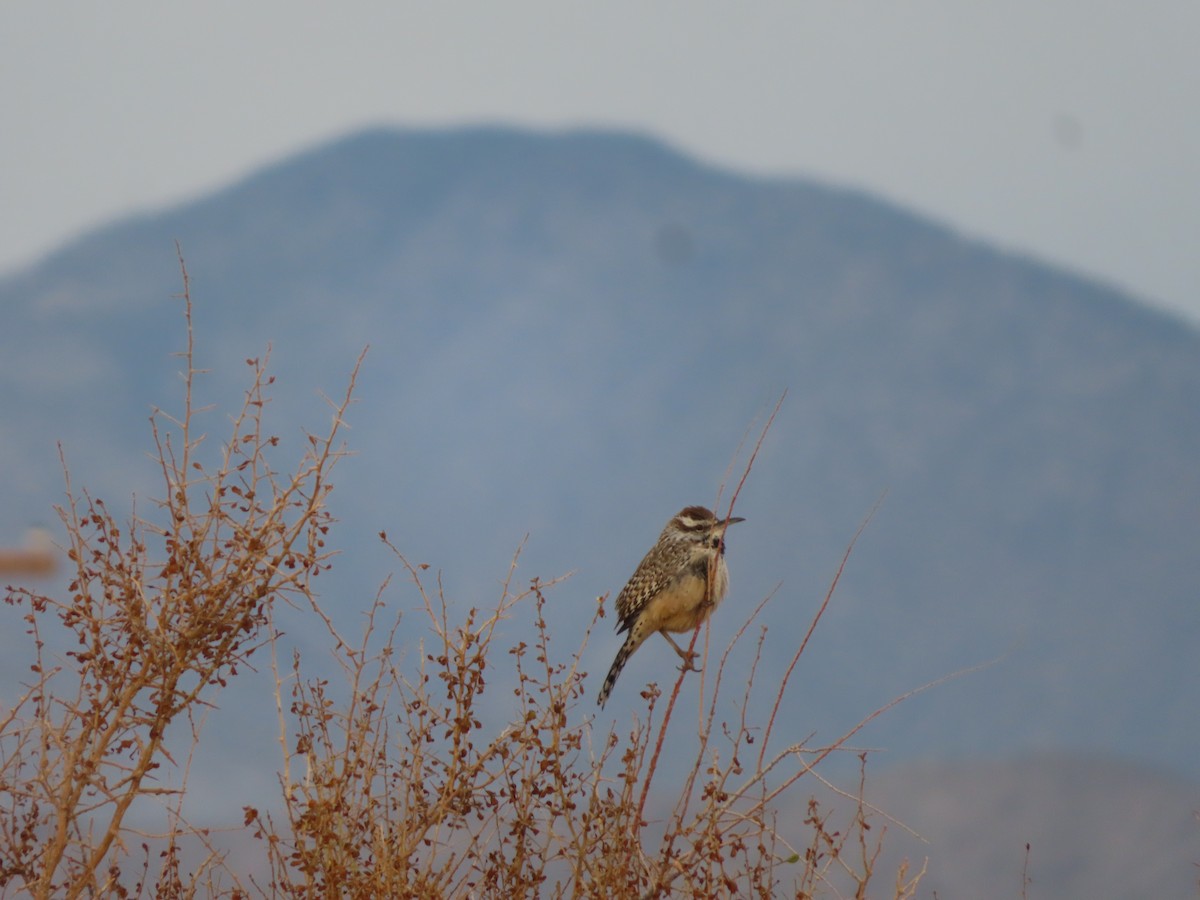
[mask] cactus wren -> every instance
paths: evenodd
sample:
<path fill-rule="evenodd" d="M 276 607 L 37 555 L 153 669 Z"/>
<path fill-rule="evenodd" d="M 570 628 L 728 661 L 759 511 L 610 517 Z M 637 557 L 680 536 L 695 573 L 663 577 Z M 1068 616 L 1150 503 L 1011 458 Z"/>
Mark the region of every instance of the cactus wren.
<path fill-rule="evenodd" d="M 614 684 L 631 655 L 656 631 L 663 635 L 689 667 L 692 655 L 678 646 L 668 632 L 687 632 L 701 625 L 725 596 L 728 586 L 728 573 L 724 553 L 724 534 L 727 526 L 745 520 L 735 516 L 720 521 L 708 508 L 691 506 L 682 510 L 667 523 L 654 546 L 643 559 L 617 598 L 618 633 L 629 632 L 616 656 L 598 696 L 598 704 L 603 708 Z"/>

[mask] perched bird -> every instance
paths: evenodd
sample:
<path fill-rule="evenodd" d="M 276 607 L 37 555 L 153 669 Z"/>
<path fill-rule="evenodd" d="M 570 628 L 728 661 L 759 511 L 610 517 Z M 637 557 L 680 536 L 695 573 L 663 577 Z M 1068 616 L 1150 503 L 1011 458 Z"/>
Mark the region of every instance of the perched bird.
<path fill-rule="evenodd" d="M 691 631 L 703 623 L 725 596 L 728 586 L 728 572 L 724 554 L 724 535 L 728 526 L 745 520 L 739 516 L 719 520 L 713 512 L 703 506 L 688 506 L 667 523 L 653 548 L 647 553 L 617 598 L 618 633 L 629 632 L 616 656 L 598 696 L 598 703 L 602 708 L 629 657 L 654 633 L 661 633 L 690 668 L 692 655 L 678 646 L 669 634 Z"/>

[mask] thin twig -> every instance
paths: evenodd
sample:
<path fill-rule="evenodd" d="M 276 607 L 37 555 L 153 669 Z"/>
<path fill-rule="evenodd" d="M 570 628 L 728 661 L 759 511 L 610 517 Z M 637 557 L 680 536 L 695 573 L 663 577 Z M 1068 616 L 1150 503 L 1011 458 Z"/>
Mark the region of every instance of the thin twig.
<path fill-rule="evenodd" d="M 829 587 L 818 609 L 811 620 L 808 629 L 794 654 L 785 672 L 770 715 L 758 756 L 758 767 L 761 768 L 779 709 L 782 703 L 786 688 L 795 669 L 818 625 L 827 610 L 847 563 L 859 538 L 873 518 L 888 493 L 884 491 L 858 527 L 845 550 Z"/>

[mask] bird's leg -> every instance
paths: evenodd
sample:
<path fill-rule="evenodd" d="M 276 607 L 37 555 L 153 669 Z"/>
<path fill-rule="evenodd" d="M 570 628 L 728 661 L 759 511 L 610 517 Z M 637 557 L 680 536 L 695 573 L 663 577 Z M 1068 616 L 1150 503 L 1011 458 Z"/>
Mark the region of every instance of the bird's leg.
<path fill-rule="evenodd" d="M 680 670 L 684 672 L 691 671 L 699 671 L 694 662 L 699 655 L 696 651 L 683 650 L 666 631 L 659 632 L 670 644 L 683 661 Z"/>

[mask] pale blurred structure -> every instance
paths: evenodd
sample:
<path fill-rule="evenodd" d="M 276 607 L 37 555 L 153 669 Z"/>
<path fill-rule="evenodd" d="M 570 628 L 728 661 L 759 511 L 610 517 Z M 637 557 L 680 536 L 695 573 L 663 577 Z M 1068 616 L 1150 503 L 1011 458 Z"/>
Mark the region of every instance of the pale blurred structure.
<path fill-rule="evenodd" d="M 0 575 L 13 575 L 47 577 L 55 573 L 57 566 L 57 555 L 50 532 L 42 528 L 32 528 L 27 531 L 23 547 L 16 549 L 0 548 Z"/>

